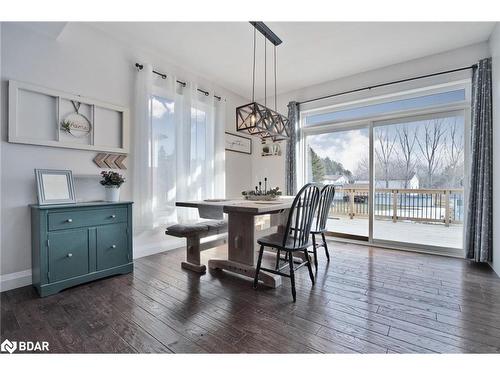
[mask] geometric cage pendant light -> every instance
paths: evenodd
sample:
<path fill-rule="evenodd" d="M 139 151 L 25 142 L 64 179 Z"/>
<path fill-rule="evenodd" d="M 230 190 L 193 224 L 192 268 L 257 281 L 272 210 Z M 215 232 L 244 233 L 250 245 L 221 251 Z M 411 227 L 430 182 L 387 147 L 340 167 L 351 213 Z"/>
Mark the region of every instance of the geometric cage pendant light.
<path fill-rule="evenodd" d="M 254 27 L 253 50 L 252 100 L 252 102 L 236 108 L 236 130 L 239 132 L 244 132 L 250 135 L 260 137 L 263 141 L 270 139 L 275 142 L 285 140 L 289 138 L 289 119 L 285 116 L 277 112 L 277 94 L 276 47 L 283 42 L 262 22 L 252 22 L 251 23 Z M 256 29 L 265 36 L 264 51 L 264 103 L 263 105 L 255 101 L 255 67 L 256 45 Z M 274 110 L 267 106 L 267 43 L 269 40 L 274 46 Z"/>

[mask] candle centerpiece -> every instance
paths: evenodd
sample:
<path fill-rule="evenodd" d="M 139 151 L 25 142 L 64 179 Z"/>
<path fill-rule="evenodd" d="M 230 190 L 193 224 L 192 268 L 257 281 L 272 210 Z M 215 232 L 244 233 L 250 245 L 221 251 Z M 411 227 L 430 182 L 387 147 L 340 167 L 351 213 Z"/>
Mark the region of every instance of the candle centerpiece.
<path fill-rule="evenodd" d="M 243 191 L 242 194 L 247 200 L 258 201 L 270 201 L 277 200 L 282 193 L 278 187 L 272 188 L 268 190 L 267 185 L 268 185 L 267 176 L 264 180 L 264 188 L 262 188 L 262 181 L 259 181 L 257 185 L 254 190 Z"/>

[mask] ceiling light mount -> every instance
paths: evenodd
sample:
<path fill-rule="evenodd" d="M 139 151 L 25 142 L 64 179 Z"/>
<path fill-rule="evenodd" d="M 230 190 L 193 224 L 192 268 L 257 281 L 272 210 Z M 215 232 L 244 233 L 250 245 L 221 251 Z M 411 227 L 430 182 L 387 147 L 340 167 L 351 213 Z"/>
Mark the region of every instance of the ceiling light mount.
<path fill-rule="evenodd" d="M 264 22 L 256 21 L 250 21 L 249 23 L 253 25 L 256 30 L 257 30 L 265 36 L 267 40 L 268 40 L 276 46 L 281 45 L 282 41 Z"/>

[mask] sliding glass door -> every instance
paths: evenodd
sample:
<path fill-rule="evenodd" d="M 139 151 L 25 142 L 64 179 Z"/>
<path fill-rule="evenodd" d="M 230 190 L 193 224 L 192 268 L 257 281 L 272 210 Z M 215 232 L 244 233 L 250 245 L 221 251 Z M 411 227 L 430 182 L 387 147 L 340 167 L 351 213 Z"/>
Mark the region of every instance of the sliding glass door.
<path fill-rule="evenodd" d="M 339 109 L 307 113 L 302 117 L 300 151 L 301 149 L 302 181 L 336 185 L 336 193 L 327 224 L 328 233 L 333 236 L 383 245 L 457 255 L 463 254 L 463 228 L 466 193 L 467 153 L 468 118 L 470 113 L 467 100 L 467 88 L 457 90 L 357 108 L 351 105 L 349 110 Z M 398 111 L 392 112 L 394 103 L 398 103 Z M 403 108 L 412 104 L 415 108 Z"/>

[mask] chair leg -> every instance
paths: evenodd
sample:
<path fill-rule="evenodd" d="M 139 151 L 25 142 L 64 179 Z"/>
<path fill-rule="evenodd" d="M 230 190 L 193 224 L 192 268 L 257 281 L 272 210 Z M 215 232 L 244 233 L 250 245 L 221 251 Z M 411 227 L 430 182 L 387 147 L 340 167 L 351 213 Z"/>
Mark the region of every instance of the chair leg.
<path fill-rule="evenodd" d="M 324 244 L 325 252 L 327 259 L 328 263 L 330 261 L 330 257 L 328 249 L 328 247 L 324 233 L 321 233 L 323 242 Z"/>
<path fill-rule="evenodd" d="M 258 284 L 258 280 L 260 271 L 263 254 L 264 250 L 264 246 L 262 245 L 261 245 L 258 258 L 257 267 L 255 273 L 254 281 L 253 284 L 253 288 L 256 289 Z"/>
<path fill-rule="evenodd" d="M 316 239 L 315 234 L 312 234 L 313 247 L 314 263 L 316 270 L 318 269 L 317 251 Z"/>
<path fill-rule="evenodd" d="M 280 249 L 277 249 L 276 257 L 276 261 L 275 268 L 277 270 L 279 269 L 280 257 Z"/>
<path fill-rule="evenodd" d="M 309 256 L 307 248 L 306 250 L 305 248 L 304 252 L 307 262 L 308 272 L 309 270 L 309 275 L 313 285 L 315 284 L 314 276 L 313 274 L 312 267 L 311 265 Z"/>
<path fill-rule="evenodd" d="M 296 302 L 296 290 L 295 285 L 294 266 L 293 257 L 291 253 L 287 252 L 287 254 L 289 254 L 288 260 L 289 262 L 290 274 L 292 293 L 293 301 Z"/>

